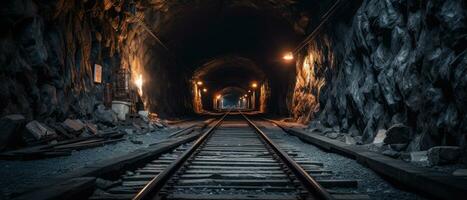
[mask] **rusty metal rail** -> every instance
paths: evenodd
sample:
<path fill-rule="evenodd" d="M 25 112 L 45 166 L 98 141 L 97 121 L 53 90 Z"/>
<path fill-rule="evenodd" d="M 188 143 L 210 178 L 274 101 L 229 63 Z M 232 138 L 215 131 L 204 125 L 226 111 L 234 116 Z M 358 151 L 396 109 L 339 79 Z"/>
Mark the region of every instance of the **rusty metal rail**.
<path fill-rule="evenodd" d="M 191 147 L 187 150 L 164 170 L 145 185 L 142 190 L 140 190 L 136 196 L 134 196 L 133 200 L 157 199 L 162 195 L 163 197 L 162 191 L 166 184 L 168 184 L 173 176 L 188 163 L 190 163 L 189 159 L 199 151 L 207 140 L 211 136 L 214 131 L 223 121 L 230 112 L 229 112 L 224 115 L 210 128 L 197 139 Z M 239 111 L 240 115 L 245 119 L 250 127 L 258 134 L 260 139 L 267 148 L 270 152 L 278 157 L 278 161 L 284 164 L 294 175 L 308 194 L 308 199 L 321 199 L 325 200 L 334 199 L 316 180 L 309 175 L 305 169 L 304 169 L 277 145 L 246 116 L 241 112 Z"/>
<path fill-rule="evenodd" d="M 292 171 L 295 175 L 304 185 L 307 191 L 318 199 L 322 199 L 329 200 L 334 199 L 328 191 L 324 188 L 313 178 L 297 163 L 286 153 L 282 150 L 260 129 L 248 118 L 244 114 L 240 112 L 245 119 L 254 129 L 272 150 L 280 157 L 281 161 L 287 165 Z"/>
<path fill-rule="evenodd" d="M 230 112 L 227 112 L 216 122 L 214 126 L 213 126 L 200 136 L 190 148 L 184 153 L 175 161 L 170 165 L 162 172 L 148 183 L 132 200 L 140 200 L 151 199 L 155 196 L 157 196 L 157 194 L 160 190 L 177 170 L 182 167 L 185 162 L 198 148 L 224 119 Z"/>

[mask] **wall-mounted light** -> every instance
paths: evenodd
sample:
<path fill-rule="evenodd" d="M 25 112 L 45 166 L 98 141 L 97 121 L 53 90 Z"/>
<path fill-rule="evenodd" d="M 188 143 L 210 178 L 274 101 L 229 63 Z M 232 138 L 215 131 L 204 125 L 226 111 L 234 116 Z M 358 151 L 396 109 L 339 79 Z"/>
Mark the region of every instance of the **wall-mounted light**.
<path fill-rule="evenodd" d="M 256 82 L 253 82 L 251 85 L 252 88 L 257 88 L 257 86 L 258 86 Z"/>
<path fill-rule="evenodd" d="M 204 84 L 203 83 L 202 81 L 197 81 L 196 84 L 200 86 Z"/>
<path fill-rule="evenodd" d="M 288 52 L 284 54 L 283 59 L 287 61 L 290 61 L 294 59 L 294 56 L 292 52 Z"/>
<path fill-rule="evenodd" d="M 218 101 L 221 97 L 221 95 L 217 95 L 216 98 Z"/>
<path fill-rule="evenodd" d="M 203 92 L 207 93 L 206 92 L 208 91 L 207 88 L 203 88 Z"/>

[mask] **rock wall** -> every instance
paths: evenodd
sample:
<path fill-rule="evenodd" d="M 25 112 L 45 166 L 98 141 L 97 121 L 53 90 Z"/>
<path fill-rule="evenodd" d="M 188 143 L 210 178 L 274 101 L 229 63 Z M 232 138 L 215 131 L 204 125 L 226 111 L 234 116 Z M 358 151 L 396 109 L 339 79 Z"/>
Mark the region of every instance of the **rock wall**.
<path fill-rule="evenodd" d="M 309 55 L 315 55 L 320 57 L 313 67 L 315 77 L 309 83 L 299 85 L 294 95 L 302 106 L 298 106 L 296 118 L 307 118 L 317 116 L 310 125 L 310 129 L 322 126 L 351 134 L 365 143 L 372 142 L 379 129 L 386 129 L 396 123 L 402 123 L 411 128 L 411 142 L 407 150 L 425 150 L 436 145 L 454 145 L 465 146 L 467 129 L 466 105 L 467 91 L 467 57 L 466 4 L 463 0 L 407 1 L 403 0 L 364 0 L 350 24 L 335 22 L 329 24 L 320 37 L 306 50 L 302 52 L 296 69 L 301 69 Z M 326 37 L 330 39 L 333 57 L 328 57 L 328 48 L 319 48 Z M 320 82 L 325 79 L 324 85 L 319 91 Z M 303 74 L 303 70 L 299 70 L 299 79 Z M 316 98 L 320 98 L 318 104 Z"/>
<path fill-rule="evenodd" d="M 101 1 L 95 0 L 64 0 L 44 1 L 23 0 L 19 1 L 1 1 L 0 6 L 2 31 L 0 33 L 0 99 L 0 116 L 15 113 L 21 113 L 30 119 L 35 118 L 40 119 L 55 118 L 63 120 L 67 117 L 87 117 L 102 100 L 104 84 L 114 82 L 116 69 L 123 67 L 131 70 L 131 74 L 133 81 L 137 76 L 142 75 L 144 80 L 142 98 L 147 107 L 154 112 L 165 112 L 159 109 L 172 101 L 165 96 L 170 96 L 170 91 L 163 88 L 170 88 L 168 80 L 170 72 L 169 68 L 174 62 L 147 31 L 156 30 L 160 20 L 160 12 L 157 6 L 152 5 L 150 1 L 139 1 L 127 0 L 123 1 L 105 0 Z M 94 83 L 93 76 L 94 64 L 103 65 L 102 84 Z M 145 24 L 148 20 L 152 24 Z"/>

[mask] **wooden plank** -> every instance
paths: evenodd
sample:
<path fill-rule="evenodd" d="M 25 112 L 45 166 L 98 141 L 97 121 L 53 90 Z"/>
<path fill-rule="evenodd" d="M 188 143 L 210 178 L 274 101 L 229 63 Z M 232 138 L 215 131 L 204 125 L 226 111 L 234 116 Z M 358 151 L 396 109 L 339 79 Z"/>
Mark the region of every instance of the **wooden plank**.
<path fill-rule="evenodd" d="M 174 186 L 175 189 L 186 190 L 257 190 L 263 192 L 286 192 L 297 191 L 297 188 L 293 187 L 282 187 L 270 186 L 266 187 L 262 186 L 224 186 L 226 185 L 220 186 L 213 185 L 209 186 L 179 186 L 178 185 Z"/>
<path fill-rule="evenodd" d="M 211 169 L 230 170 L 279 170 L 283 169 L 279 166 L 267 167 L 259 166 L 261 167 L 251 166 L 244 166 L 240 167 L 232 166 L 204 166 L 190 165 L 186 167 L 189 169 L 205 169 L 209 170 Z"/>
<path fill-rule="evenodd" d="M 202 184 L 207 185 L 220 185 L 241 186 L 283 186 L 290 185 L 292 184 L 289 179 L 273 180 L 267 179 L 269 180 L 247 179 L 243 180 L 227 179 L 180 179 L 182 180 L 178 180 L 177 185 L 198 185 Z"/>
<path fill-rule="evenodd" d="M 225 194 L 211 194 L 207 195 L 197 194 L 171 194 L 166 198 L 168 199 L 185 200 L 294 200 L 298 199 L 298 197 L 293 195 L 256 195 L 250 194 L 252 195 L 237 195 L 231 194 L 233 195 Z"/>

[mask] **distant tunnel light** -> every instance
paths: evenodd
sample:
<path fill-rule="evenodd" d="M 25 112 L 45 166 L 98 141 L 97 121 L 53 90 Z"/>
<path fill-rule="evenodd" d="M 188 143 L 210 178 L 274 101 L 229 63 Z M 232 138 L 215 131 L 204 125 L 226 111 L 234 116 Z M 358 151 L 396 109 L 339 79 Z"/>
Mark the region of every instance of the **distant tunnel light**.
<path fill-rule="evenodd" d="M 196 84 L 200 86 L 204 84 L 203 83 L 202 81 L 197 81 Z"/>
<path fill-rule="evenodd" d="M 288 53 L 284 54 L 283 59 L 287 61 L 293 60 L 294 58 L 294 56 L 292 52 L 286 52 Z"/>
<path fill-rule="evenodd" d="M 252 89 L 253 88 L 257 88 L 257 86 L 258 86 L 256 82 L 255 82 L 251 84 Z"/>

